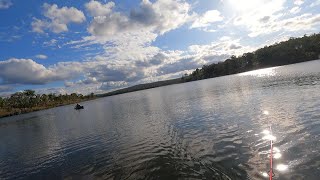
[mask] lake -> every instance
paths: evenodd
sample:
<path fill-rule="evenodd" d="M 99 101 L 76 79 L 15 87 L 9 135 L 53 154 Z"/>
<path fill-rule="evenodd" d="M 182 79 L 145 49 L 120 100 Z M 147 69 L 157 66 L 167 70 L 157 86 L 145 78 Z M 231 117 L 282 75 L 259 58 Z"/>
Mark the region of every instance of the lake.
<path fill-rule="evenodd" d="M 84 110 L 74 110 L 72 105 L 0 119 L 0 179 L 268 179 L 270 143 L 270 137 L 274 138 L 274 171 L 276 179 L 319 179 L 320 175 L 320 60 L 290 65 L 264 69 L 233 75 L 187 83 L 168 86 L 108 97 L 82 103 Z M 268 131 L 271 124 L 272 134 Z"/>

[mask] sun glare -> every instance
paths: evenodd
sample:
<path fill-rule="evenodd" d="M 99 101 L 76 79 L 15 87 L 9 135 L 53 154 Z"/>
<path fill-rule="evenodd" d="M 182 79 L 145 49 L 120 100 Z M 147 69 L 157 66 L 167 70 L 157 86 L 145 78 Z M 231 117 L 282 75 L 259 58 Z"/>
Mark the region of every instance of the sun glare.
<path fill-rule="evenodd" d="M 276 166 L 276 169 L 279 171 L 286 171 L 288 169 L 288 165 L 280 164 Z"/>
<path fill-rule="evenodd" d="M 244 12 L 251 11 L 257 8 L 257 7 L 261 7 L 262 3 L 263 5 L 263 0 L 253 0 L 255 1 L 249 0 L 241 0 L 243 1 L 235 0 L 227 0 L 229 6 L 233 9 L 239 12 Z"/>

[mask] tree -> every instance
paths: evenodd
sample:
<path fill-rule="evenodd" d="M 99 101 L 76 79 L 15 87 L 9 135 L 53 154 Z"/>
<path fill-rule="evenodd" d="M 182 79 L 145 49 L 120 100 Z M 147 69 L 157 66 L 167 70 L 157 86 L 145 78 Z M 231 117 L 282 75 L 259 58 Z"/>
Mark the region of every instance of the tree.
<path fill-rule="evenodd" d="M 55 99 L 56 95 L 54 93 L 50 93 L 49 95 L 48 93 L 48 98 L 49 102 L 53 102 Z"/>
<path fill-rule="evenodd" d="M 24 96 L 25 95 L 29 97 L 34 97 L 35 95 L 35 91 L 33 90 L 27 89 L 29 90 L 24 90 L 23 94 L 24 92 Z"/>
<path fill-rule="evenodd" d="M 13 94 L 12 94 L 9 99 L 9 105 L 14 108 L 23 108 L 25 103 L 24 100 L 24 96 L 22 92 L 17 92 Z"/>
<path fill-rule="evenodd" d="M 4 100 L 1 96 L 0 98 L 0 106 L 1 108 L 4 107 Z"/>
<path fill-rule="evenodd" d="M 48 95 L 44 94 L 42 94 L 40 98 L 41 100 L 41 104 L 46 106 L 48 102 L 49 98 L 48 99 Z"/>

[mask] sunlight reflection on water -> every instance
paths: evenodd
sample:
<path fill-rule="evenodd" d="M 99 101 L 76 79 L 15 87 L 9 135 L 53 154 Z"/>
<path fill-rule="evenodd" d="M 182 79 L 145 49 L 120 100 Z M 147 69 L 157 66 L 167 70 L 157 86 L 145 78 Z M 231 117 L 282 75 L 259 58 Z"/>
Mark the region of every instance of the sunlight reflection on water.
<path fill-rule="evenodd" d="M 251 71 L 238 74 L 240 76 L 254 76 L 259 77 L 270 76 L 274 76 L 276 74 L 275 69 L 279 68 L 277 67 L 271 67 L 273 68 L 269 68 L 256 70 Z"/>
<path fill-rule="evenodd" d="M 276 137 L 270 134 L 269 134 L 265 136 L 261 139 L 268 140 L 270 140 L 275 141 L 276 139 Z"/>
<path fill-rule="evenodd" d="M 281 151 L 278 147 L 274 147 L 271 145 L 271 148 L 268 152 L 267 150 L 268 158 L 274 158 L 273 159 L 274 161 L 275 159 L 277 163 L 282 156 Z M 266 129 L 260 133 L 265 135 L 261 138 L 264 140 L 267 140 L 267 142 L 270 142 L 270 140 L 272 145 L 276 140 L 276 136 L 274 136 L 271 130 L 271 124 L 270 126 L 270 130 Z M 280 163 L 281 164 L 277 164 L 275 170 L 280 171 L 278 172 L 283 172 L 288 170 L 288 165 L 287 165 Z M 261 172 L 261 174 L 262 176 L 267 178 L 269 177 L 269 173 L 267 172 Z M 263 114 L 267 116 L 268 118 L 269 112 L 270 111 L 263 111 Z M 260 154 L 264 154 L 266 153 L 260 152 Z M 271 156 L 271 150 L 272 152 L 272 157 Z M 271 165 L 270 163 L 270 168 L 272 168 Z"/>
<path fill-rule="evenodd" d="M 263 177 L 269 177 L 268 173 L 267 172 L 263 172 L 261 173 Z"/>
<path fill-rule="evenodd" d="M 288 170 L 288 165 L 280 164 L 279 163 L 276 167 L 277 170 L 280 171 L 284 171 Z"/>
<path fill-rule="evenodd" d="M 282 156 L 281 153 L 276 153 L 272 156 L 276 159 L 282 158 L 280 157 Z"/>

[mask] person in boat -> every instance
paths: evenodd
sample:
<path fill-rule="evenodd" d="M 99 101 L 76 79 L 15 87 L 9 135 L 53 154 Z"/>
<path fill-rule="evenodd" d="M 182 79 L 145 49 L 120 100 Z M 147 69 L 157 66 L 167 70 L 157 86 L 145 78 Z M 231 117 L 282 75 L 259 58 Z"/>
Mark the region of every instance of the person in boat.
<path fill-rule="evenodd" d="M 82 106 L 78 104 L 75 106 L 75 109 L 79 109 L 83 107 L 84 106 Z"/>

